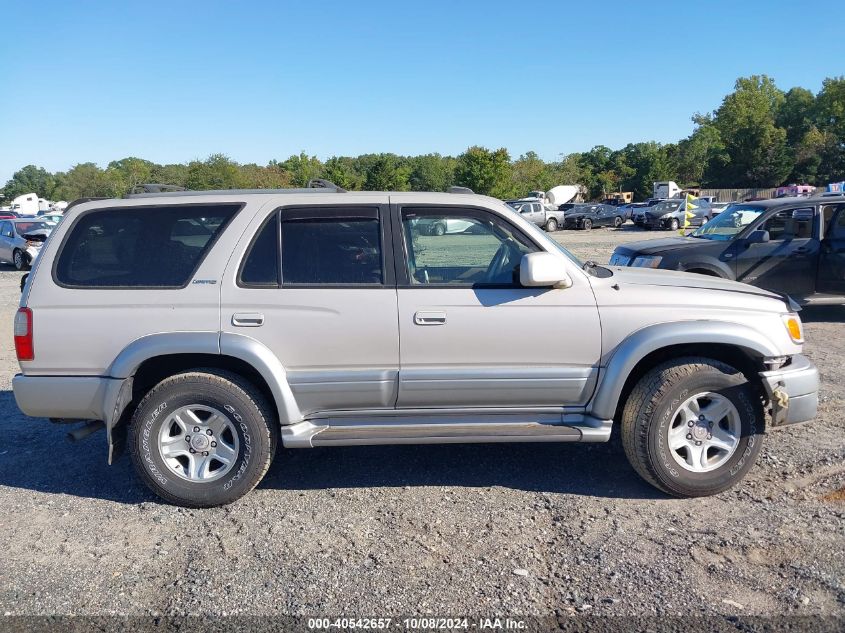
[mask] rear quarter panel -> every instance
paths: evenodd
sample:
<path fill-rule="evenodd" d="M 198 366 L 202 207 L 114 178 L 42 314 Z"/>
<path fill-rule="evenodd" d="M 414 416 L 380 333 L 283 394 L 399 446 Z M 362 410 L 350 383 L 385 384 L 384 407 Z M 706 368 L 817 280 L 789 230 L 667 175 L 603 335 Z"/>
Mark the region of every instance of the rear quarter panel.
<path fill-rule="evenodd" d="M 140 337 L 163 332 L 219 332 L 220 288 L 222 276 L 232 248 L 249 220 L 267 200 L 262 196 L 250 196 L 248 202 L 243 198 L 223 196 L 206 197 L 196 196 L 183 203 L 234 202 L 247 204 L 234 217 L 207 254 L 185 289 L 83 289 L 65 288 L 56 284 L 52 276 L 53 266 L 60 246 L 79 215 L 93 208 L 145 206 L 168 203 L 167 199 L 150 199 L 112 200 L 80 205 L 57 227 L 44 247 L 21 303 L 33 309 L 35 360 L 20 363 L 26 375 L 108 375 L 109 366 L 125 347 Z M 205 283 L 192 283 L 202 279 Z"/>

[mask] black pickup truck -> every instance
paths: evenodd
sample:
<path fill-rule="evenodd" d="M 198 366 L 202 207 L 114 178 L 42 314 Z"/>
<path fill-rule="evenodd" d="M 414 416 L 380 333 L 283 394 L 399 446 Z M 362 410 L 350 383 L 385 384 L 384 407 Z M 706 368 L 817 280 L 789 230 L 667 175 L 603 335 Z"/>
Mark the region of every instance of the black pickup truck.
<path fill-rule="evenodd" d="M 717 216 L 685 237 L 669 237 L 625 244 L 616 248 L 610 261 L 611 265 L 657 268 L 693 272 L 735 280 L 788 295 L 801 304 L 845 304 L 845 195 L 832 196 L 828 195 L 811 198 L 789 198 L 733 204 Z"/>

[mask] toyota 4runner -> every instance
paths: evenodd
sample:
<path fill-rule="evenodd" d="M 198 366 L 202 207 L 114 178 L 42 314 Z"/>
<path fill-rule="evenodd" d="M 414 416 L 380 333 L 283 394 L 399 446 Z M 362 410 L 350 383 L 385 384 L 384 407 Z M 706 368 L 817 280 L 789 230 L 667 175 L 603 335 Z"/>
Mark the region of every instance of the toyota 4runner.
<path fill-rule="evenodd" d="M 17 405 L 27 415 L 84 423 L 78 435 L 105 426 L 110 463 L 126 446 L 140 478 L 163 499 L 196 508 L 233 502 L 256 486 L 269 468 L 279 442 L 286 447 L 475 442 L 599 442 L 618 432 L 632 466 L 647 482 L 676 497 L 715 494 L 738 482 L 755 462 L 767 428 L 811 420 L 817 411 L 818 374 L 802 353 L 802 325 L 788 297 L 726 280 L 675 272 L 583 264 L 501 201 L 464 193 L 352 193 L 325 188 L 287 191 L 144 193 L 121 199 L 90 201 L 75 205 L 44 246 L 24 289 L 13 329 L 21 372 L 13 381 Z M 436 220 L 466 228 L 437 237 L 425 229 Z"/>

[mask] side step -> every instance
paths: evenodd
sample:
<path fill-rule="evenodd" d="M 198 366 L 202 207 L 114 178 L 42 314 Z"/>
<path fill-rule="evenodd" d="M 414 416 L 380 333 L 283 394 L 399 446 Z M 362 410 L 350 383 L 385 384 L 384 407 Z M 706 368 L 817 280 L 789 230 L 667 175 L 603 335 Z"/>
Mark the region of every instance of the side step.
<path fill-rule="evenodd" d="M 603 442 L 609 440 L 613 420 L 602 420 L 581 414 L 538 414 L 534 415 L 507 415 L 469 416 L 451 415 L 429 416 L 393 416 L 362 418 L 343 417 L 315 419 L 281 427 L 283 446 L 291 448 L 304 448 L 324 446 L 420 444 L 518 442 Z"/>

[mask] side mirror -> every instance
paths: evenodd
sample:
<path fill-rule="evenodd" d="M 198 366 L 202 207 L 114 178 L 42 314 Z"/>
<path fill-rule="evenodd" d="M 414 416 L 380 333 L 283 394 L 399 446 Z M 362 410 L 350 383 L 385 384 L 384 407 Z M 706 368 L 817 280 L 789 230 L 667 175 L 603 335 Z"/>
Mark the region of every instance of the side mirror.
<path fill-rule="evenodd" d="M 746 239 L 746 243 L 749 244 L 766 243 L 770 241 L 770 237 L 769 232 L 765 230 L 758 229 L 753 231 L 748 235 Z"/>
<path fill-rule="evenodd" d="M 569 275 L 565 264 L 558 256 L 547 252 L 536 252 L 523 255 L 520 265 L 520 284 L 525 287 L 546 287 L 567 288 L 572 285 L 572 280 Z"/>

